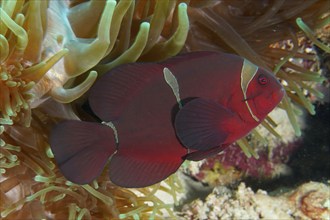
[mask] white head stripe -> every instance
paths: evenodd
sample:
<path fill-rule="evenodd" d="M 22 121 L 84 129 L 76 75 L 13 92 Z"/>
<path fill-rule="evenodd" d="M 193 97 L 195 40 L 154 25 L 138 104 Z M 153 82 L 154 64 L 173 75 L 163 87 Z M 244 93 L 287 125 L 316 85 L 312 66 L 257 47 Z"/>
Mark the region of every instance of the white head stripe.
<path fill-rule="evenodd" d="M 173 74 L 169 69 L 165 67 L 163 70 L 164 78 L 166 82 L 170 87 L 172 89 L 173 93 L 175 95 L 178 105 L 179 103 L 179 108 L 182 108 L 181 99 L 180 100 L 179 86 L 176 78 Z"/>
<path fill-rule="evenodd" d="M 241 87 L 246 105 L 253 119 L 255 119 L 258 123 L 259 121 L 259 120 L 257 116 L 253 113 L 248 103 L 247 99 L 247 95 L 246 95 L 248 87 L 251 81 L 256 74 L 258 70 L 258 67 L 249 61 L 245 59 L 244 60 L 241 72 Z"/>

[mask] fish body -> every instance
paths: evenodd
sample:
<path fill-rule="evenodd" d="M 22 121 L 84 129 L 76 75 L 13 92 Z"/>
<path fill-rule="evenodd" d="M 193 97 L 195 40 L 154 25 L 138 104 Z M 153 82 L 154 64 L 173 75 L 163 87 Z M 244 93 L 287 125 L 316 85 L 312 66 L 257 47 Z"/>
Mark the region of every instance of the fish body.
<path fill-rule="evenodd" d="M 92 111 L 105 123 L 101 124 L 91 122 L 69 121 L 62 122 L 54 128 L 51 137 L 51 146 L 62 173 L 71 181 L 82 184 L 89 182 L 97 177 L 103 169 L 110 156 L 109 170 L 110 178 L 117 185 L 127 187 L 142 187 L 154 184 L 164 179 L 177 170 L 185 159 L 194 160 L 199 160 L 217 153 L 225 146 L 244 136 L 260 123 L 266 116 L 280 101 L 284 93 L 283 88 L 273 75 L 238 56 L 215 52 L 194 52 L 175 57 L 160 63 L 138 63 L 123 65 L 112 70 L 99 79 L 91 89 L 89 99 Z M 94 130 L 88 129 L 90 125 Z"/>

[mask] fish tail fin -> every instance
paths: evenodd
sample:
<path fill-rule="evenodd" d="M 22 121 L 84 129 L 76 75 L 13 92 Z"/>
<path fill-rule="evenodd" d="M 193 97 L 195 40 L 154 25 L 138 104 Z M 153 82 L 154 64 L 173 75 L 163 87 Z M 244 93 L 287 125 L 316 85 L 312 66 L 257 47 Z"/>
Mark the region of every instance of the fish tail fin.
<path fill-rule="evenodd" d="M 50 137 L 50 145 L 54 155 L 54 157 L 63 175 L 70 181 L 79 184 L 85 184 L 89 183 L 98 177 L 104 168 L 110 156 L 116 152 L 116 143 L 113 130 L 107 126 L 97 123 L 78 121 L 69 120 L 58 123 L 52 131 Z"/>

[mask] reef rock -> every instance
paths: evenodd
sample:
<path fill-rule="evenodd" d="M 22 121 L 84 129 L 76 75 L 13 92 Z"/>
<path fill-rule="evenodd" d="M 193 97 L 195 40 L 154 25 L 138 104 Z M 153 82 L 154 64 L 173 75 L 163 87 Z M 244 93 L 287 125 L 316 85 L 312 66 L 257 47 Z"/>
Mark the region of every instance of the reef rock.
<path fill-rule="evenodd" d="M 246 187 L 244 183 L 240 184 L 237 190 L 231 190 L 226 187 L 216 187 L 211 194 L 206 198 L 205 202 L 199 199 L 183 207 L 181 215 L 183 219 L 261 219 L 330 219 L 330 186 L 322 183 L 310 182 L 302 185 L 290 192 L 274 196 L 270 196 L 266 191 L 260 190 L 253 192 L 251 188 Z"/>

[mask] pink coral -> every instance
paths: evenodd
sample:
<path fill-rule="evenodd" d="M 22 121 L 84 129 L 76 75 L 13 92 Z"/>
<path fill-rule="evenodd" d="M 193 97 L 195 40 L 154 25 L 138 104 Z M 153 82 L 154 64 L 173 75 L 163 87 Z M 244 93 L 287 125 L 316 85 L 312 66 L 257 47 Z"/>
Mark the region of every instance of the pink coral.
<path fill-rule="evenodd" d="M 299 147 L 300 139 L 295 141 L 288 144 L 282 144 L 271 150 L 265 148 L 259 151 L 258 154 L 259 158 L 252 157 L 248 158 L 241 149 L 235 144 L 229 146 L 221 153 L 214 157 L 206 159 L 202 164 L 199 171 L 195 176 L 198 180 L 212 184 L 228 183 L 243 176 L 248 176 L 260 178 L 270 178 L 287 171 L 288 169 L 285 165 L 294 151 Z M 215 175 L 217 179 L 215 181 Z"/>

